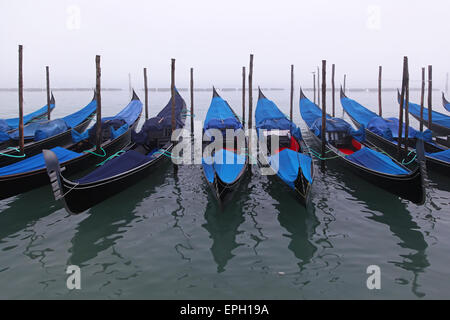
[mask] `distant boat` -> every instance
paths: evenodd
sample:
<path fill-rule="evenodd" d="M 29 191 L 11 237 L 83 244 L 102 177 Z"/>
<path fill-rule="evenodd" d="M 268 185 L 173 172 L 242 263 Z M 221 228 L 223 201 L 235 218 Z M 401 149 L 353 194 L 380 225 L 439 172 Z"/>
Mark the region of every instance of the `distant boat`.
<path fill-rule="evenodd" d="M 259 153 L 266 149 L 268 153 L 259 155 L 267 159 L 268 164 L 263 163 L 258 156 L 259 167 L 273 170 L 277 177 L 294 192 L 301 203 L 305 206 L 313 182 L 314 172 L 314 164 L 312 160 L 299 128 L 282 113 L 275 103 L 265 97 L 259 88 L 259 96 L 255 113 L 256 126 L 258 137 Z M 279 147 L 277 150 L 271 150 L 271 139 L 278 139 Z M 262 140 L 267 142 L 266 146 L 261 145 Z"/>
<path fill-rule="evenodd" d="M 171 140 L 172 133 L 171 126 L 172 117 L 171 98 L 167 105 L 154 117 L 146 121 L 139 133 L 132 132 L 132 143 L 124 149 L 121 154 L 105 163 L 87 175 L 76 180 L 70 180 L 64 174 L 57 157 L 54 153 L 48 150 L 43 151 L 47 168 L 54 190 L 55 198 L 64 202 L 67 211 L 75 214 L 83 212 L 110 197 L 122 191 L 148 176 L 151 172 L 158 169 L 164 163 L 170 160 L 170 153 L 176 143 Z M 184 128 L 187 109 L 184 100 L 176 89 L 175 104 L 176 128 Z"/>
<path fill-rule="evenodd" d="M 417 204 L 423 204 L 425 197 L 423 179 L 420 168 L 416 168 L 413 172 L 400 163 L 388 156 L 377 151 L 365 141 L 365 127 L 361 126 L 359 130 L 355 130 L 345 120 L 327 115 L 326 120 L 326 135 L 325 133 L 326 158 L 335 159 L 344 167 L 377 186 L 398 196 Z M 322 144 L 322 110 L 314 103 L 307 98 L 301 90 L 300 107 L 300 111 L 303 119 L 307 125 L 311 135 L 316 142 Z"/>
<path fill-rule="evenodd" d="M 142 110 L 142 104 L 137 96 L 133 93 L 133 98 L 129 104 L 120 112 L 116 116 L 103 118 L 102 121 L 103 141 L 101 147 L 104 154 L 96 154 L 96 124 L 86 131 L 81 133 L 72 130 L 72 143 L 64 147 L 57 146 L 51 149 L 63 167 L 65 175 L 68 176 L 89 169 L 97 163 L 103 161 L 129 143 L 131 134 L 131 130 L 137 126 Z M 22 193 L 29 191 L 49 183 L 44 157 L 42 153 L 10 165 L 0 168 L 0 200 Z"/>
<path fill-rule="evenodd" d="M 222 98 L 213 87 L 213 97 L 204 122 L 203 131 L 203 135 L 208 134 L 209 130 L 220 130 L 223 135 L 223 146 L 218 150 L 214 150 L 214 154 L 206 158 L 202 157 L 202 162 L 203 172 L 207 182 L 220 204 L 224 205 L 230 201 L 247 171 L 249 161 L 248 156 L 248 147 L 242 123 L 227 102 Z M 212 141 L 203 141 L 202 148 L 203 152 Z M 244 145 L 238 146 L 239 140 L 234 138 L 240 134 Z M 232 137 L 226 136 L 226 130 L 230 130 L 234 133 Z M 228 149 L 227 143 L 233 146 L 233 149 Z"/>
<path fill-rule="evenodd" d="M 32 122 L 43 119 L 47 119 L 49 112 L 47 104 L 45 106 L 29 114 L 23 116 L 23 122 L 24 126 Z M 9 119 L 0 119 L 0 131 L 5 132 L 11 133 L 13 131 L 18 129 L 19 125 L 19 118 L 11 118 Z M 54 110 L 55 106 L 55 99 L 52 93 L 50 101 L 50 114 Z"/>
<path fill-rule="evenodd" d="M 0 167 L 26 159 L 40 153 L 43 149 L 52 147 L 69 145 L 72 141 L 71 131 L 74 129 L 79 132 L 84 131 L 88 126 L 96 112 L 97 104 L 95 94 L 94 97 L 88 105 L 76 112 L 61 118 L 48 121 L 33 122 L 24 127 L 24 138 L 25 142 L 24 149 L 24 156 L 19 154 L 18 146 L 19 134 L 18 130 L 8 134 L 0 132 Z"/>

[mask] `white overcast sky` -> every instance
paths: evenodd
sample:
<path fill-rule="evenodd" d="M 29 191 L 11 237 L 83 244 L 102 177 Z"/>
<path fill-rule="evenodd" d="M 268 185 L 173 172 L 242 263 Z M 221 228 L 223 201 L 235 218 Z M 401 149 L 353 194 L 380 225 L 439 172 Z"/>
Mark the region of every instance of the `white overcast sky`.
<path fill-rule="evenodd" d="M 24 44 L 24 87 L 45 87 L 45 64 L 51 67 L 51 79 L 53 87 L 93 87 L 95 80 L 95 54 L 102 55 L 103 87 L 127 87 L 130 72 L 134 86 L 142 87 L 142 67 L 148 67 L 150 87 L 168 87 L 170 78 L 170 58 L 176 58 L 177 86 L 188 87 L 189 67 L 194 67 L 196 86 L 239 86 L 241 82 L 241 67 L 248 66 L 249 52 L 254 54 L 254 84 L 266 87 L 289 87 L 290 63 L 295 65 L 296 85 L 311 86 L 311 74 L 323 59 L 335 64 L 339 82 L 344 72 L 348 74 L 348 85 L 355 87 L 376 87 L 379 64 L 384 66 L 385 87 L 396 86 L 401 76 L 403 55 L 409 56 L 411 79 L 420 80 L 420 67 L 433 64 L 435 87 L 444 87 L 446 73 L 450 70 L 450 0 L 328 0 L 269 0 L 206 0 L 162 1 L 124 0 L 0 0 L 0 87 L 17 87 L 17 44 Z M 414 81 L 410 87 L 419 85 Z"/>

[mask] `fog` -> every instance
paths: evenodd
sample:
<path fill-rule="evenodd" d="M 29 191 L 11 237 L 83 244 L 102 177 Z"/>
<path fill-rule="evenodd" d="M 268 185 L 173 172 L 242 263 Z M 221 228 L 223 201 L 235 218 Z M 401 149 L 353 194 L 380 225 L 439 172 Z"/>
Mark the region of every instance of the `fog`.
<path fill-rule="evenodd" d="M 378 65 L 384 66 L 384 87 L 398 87 L 401 76 L 403 56 L 408 55 L 410 63 L 411 87 L 418 87 L 421 74 L 420 67 L 433 64 L 434 87 L 444 88 L 446 74 L 450 69 L 449 13 L 450 4 L 448 0 L 423 1 L 397 0 L 283 1 L 249 0 L 205 1 L 199 0 L 179 1 L 97 0 L 93 1 L 35 0 L 0 0 L 0 87 L 17 87 L 17 44 L 24 44 L 24 87 L 45 87 L 45 66 L 50 65 L 52 87 L 93 87 L 95 80 L 95 55 L 100 54 L 102 58 L 103 87 L 127 88 L 130 72 L 133 86 L 142 87 L 142 67 L 148 67 L 150 87 L 168 87 L 170 78 L 170 58 L 176 58 L 176 82 L 179 87 L 188 87 L 189 68 L 193 66 L 196 86 L 236 87 L 240 85 L 242 66 L 248 66 L 250 52 L 254 54 L 254 85 L 266 87 L 289 87 L 290 64 L 295 64 L 295 85 L 311 86 L 312 74 L 325 58 L 328 63 L 328 75 L 331 75 L 331 63 L 336 63 L 336 78 L 339 83 L 346 72 L 349 87 L 377 87 Z"/>

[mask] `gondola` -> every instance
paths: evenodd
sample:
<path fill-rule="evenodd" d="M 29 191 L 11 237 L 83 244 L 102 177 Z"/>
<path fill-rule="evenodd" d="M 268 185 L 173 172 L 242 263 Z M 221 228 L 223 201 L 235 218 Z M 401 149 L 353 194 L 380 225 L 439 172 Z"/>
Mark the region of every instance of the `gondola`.
<path fill-rule="evenodd" d="M 450 112 L 450 102 L 446 100 L 444 93 L 442 93 L 442 99 L 444 108 L 449 112 Z"/>
<path fill-rule="evenodd" d="M 249 161 L 248 156 L 248 147 L 242 123 L 227 102 L 220 97 L 215 88 L 213 88 L 213 97 L 204 122 L 203 131 L 203 135 L 209 137 L 210 141 L 203 141 L 202 146 L 202 165 L 204 176 L 214 195 L 221 205 L 226 205 L 231 199 L 247 171 Z M 218 138 L 213 134 L 219 132 L 222 138 L 223 144 L 212 150 L 206 150 L 213 140 Z"/>
<path fill-rule="evenodd" d="M 294 191 L 298 200 L 305 206 L 313 182 L 314 172 L 314 165 L 305 143 L 302 137 L 300 129 L 283 114 L 273 101 L 266 98 L 259 88 L 259 95 L 255 114 L 256 126 L 258 138 L 258 151 L 259 149 L 258 163 L 261 169 L 273 176 L 276 174 L 277 178 Z M 278 141 L 278 146 L 272 151 L 272 140 Z"/>
<path fill-rule="evenodd" d="M 48 121 L 33 122 L 24 127 L 24 138 L 25 142 L 24 149 L 24 154 L 20 155 L 18 147 L 19 131 L 15 131 L 9 135 L 9 139 L 3 142 L 0 146 L 3 150 L 0 150 L 0 167 L 2 167 L 28 158 L 40 153 L 43 149 L 58 146 L 64 147 L 71 144 L 72 140 L 72 129 L 81 132 L 85 131 L 89 125 L 95 113 L 97 106 L 95 94 L 92 100 L 88 105 L 76 112 L 59 119 Z"/>
<path fill-rule="evenodd" d="M 50 150 L 56 155 L 64 169 L 65 176 L 68 176 L 88 169 L 95 164 L 100 163 L 117 152 L 130 142 L 131 130 L 135 128 L 138 123 L 142 110 L 142 104 L 135 92 L 131 101 L 122 111 L 115 116 L 102 119 L 102 130 L 103 134 L 101 147 L 101 151 L 97 151 L 96 142 L 96 124 L 84 133 L 73 132 L 72 139 L 72 143 L 64 148 L 58 146 Z M 29 191 L 49 183 L 49 179 L 46 168 L 44 158 L 42 153 L 10 165 L 0 168 L 0 200 L 8 198 L 15 195 Z"/>
<path fill-rule="evenodd" d="M 171 99 L 157 116 L 146 121 L 139 133 L 132 131 L 131 137 L 132 143 L 124 149 L 120 155 L 108 161 L 98 168 L 82 178 L 73 181 L 68 179 L 61 168 L 57 156 L 50 150 L 43 151 L 47 169 L 53 188 L 55 199 L 63 201 L 67 212 L 74 214 L 81 213 L 143 179 L 162 164 L 170 159 L 170 154 L 176 142 L 171 140 L 172 132 L 171 128 L 172 118 Z M 185 102 L 177 90 L 174 97 L 175 103 L 176 129 L 184 128 L 187 110 Z M 178 136 L 173 139 L 178 140 Z"/>
<path fill-rule="evenodd" d="M 341 103 L 343 108 L 357 128 L 365 126 L 366 137 L 368 141 L 388 154 L 392 157 L 398 156 L 398 128 L 399 120 L 395 118 L 391 118 L 385 119 L 380 117 L 357 102 L 347 97 L 341 89 Z M 403 162 L 407 164 L 410 168 L 417 167 L 416 163 L 415 141 L 418 137 L 424 140 L 425 158 L 427 167 L 437 171 L 445 175 L 450 175 L 450 151 L 446 150 L 445 147 L 441 147 L 432 142 L 432 135 L 429 129 L 422 133 L 410 127 L 408 137 L 409 152 Z"/>
<path fill-rule="evenodd" d="M 43 119 L 47 119 L 49 111 L 47 104 L 45 106 L 33 112 L 23 116 L 23 122 L 24 126 L 30 123 Z M 10 133 L 13 131 L 18 129 L 19 125 L 19 118 L 10 118 L 8 119 L 0 119 L 0 132 L 6 133 Z M 52 92 L 50 102 L 50 114 L 54 110 L 55 106 L 55 100 Z"/>
<path fill-rule="evenodd" d="M 365 127 L 361 126 L 358 130 L 354 130 L 349 123 L 342 119 L 332 117 L 327 114 L 326 125 L 326 157 L 340 161 L 341 165 L 375 185 L 400 197 L 417 204 L 424 204 L 425 196 L 421 166 L 412 171 L 394 159 L 373 149 L 372 146 L 365 142 Z M 300 105 L 300 109 L 301 115 L 308 127 L 312 137 L 317 143 L 321 144 L 322 120 L 322 110 L 307 98 L 301 90 Z"/>
<path fill-rule="evenodd" d="M 432 120 L 431 129 L 428 125 L 428 108 L 423 107 L 423 125 L 432 131 L 433 135 L 438 136 L 450 136 L 450 116 L 434 111 L 432 111 Z M 420 123 L 421 119 L 420 115 L 421 107 L 420 105 L 410 102 L 409 103 L 409 113 Z M 400 104 L 400 94 L 398 91 L 398 101 Z"/>

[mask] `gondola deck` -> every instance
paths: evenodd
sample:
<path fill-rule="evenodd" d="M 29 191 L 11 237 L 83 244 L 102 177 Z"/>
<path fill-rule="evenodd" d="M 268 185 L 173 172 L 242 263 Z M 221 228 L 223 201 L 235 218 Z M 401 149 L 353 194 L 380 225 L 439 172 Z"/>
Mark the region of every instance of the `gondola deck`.
<path fill-rule="evenodd" d="M 224 101 L 213 87 L 213 96 L 204 124 L 203 130 L 204 134 L 209 132 L 208 130 L 212 129 L 221 130 L 223 137 L 223 131 L 227 130 L 232 130 L 235 135 L 238 131 L 242 134 L 240 139 L 244 141 L 244 146 L 239 146 L 235 145 L 234 136 L 232 143 L 233 147 L 229 148 L 226 144 L 226 135 L 222 148 L 218 150 L 214 150 L 214 154 L 207 158 L 202 157 L 202 165 L 204 176 L 215 197 L 222 206 L 227 204 L 231 200 L 247 171 L 249 162 L 248 151 L 248 142 L 244 134 L 243 127 L 238 117 L 226 101 Z M 206 140 L 202 145 L 202 154 L 211 142 Z"/>
<path fill-rule="evenodd" d="M 157 116 L 146 121 L 139 134 L 132 134 L 132 143 L 125 148 L 122 154 L 115 158 L 106 162 L 103 166 L 95 170 L 86 176 L 74 181 L 70 180 L 65 176 L 57 158 L 51 151 L 44 150 L 44 156 L 48 172 L 53 188 L 55 199 L 63 201 L 67 211 L 74 214 L 81 213 L 143 179 L 154 170 L 169 159 L 168 155 L 172 150 L 175 144 L 171 139 L 171 99 L 166 106 Z M 176 90 L 175 98 L 176 118 L 177 128 L 183 128 L 186 118 L 186 103 Z M 141 161 L 135 162 L 131 168 L 124 168 L 122 160 L 128 161 L 130 153 L 140 154 Z M 103 172 L 107 167 L 115 169 L 107 173 Z M 155 143 L 159 152 L 154 152 L 153 143 Z"/>
<path fill-rule="evenodd" d="M 362 148 L 355 148 L 352 144 L 354 138 L 364 133 L 362 127 L 356 132 L 347 127 L 345 133 L 339 131 L 339 128 L 327 128 L 327 140 L 325 144 L 327 157 L 334 160 L 339 161 L 342 165 L 373 184 L 400 197 L 411 201 L 417 204 L 422 204 L 425 199 L 425 195 L 421 167 L 417 167 L 414 171 L 408 169 L 397 161 L 393 159 L 381 154 L 374 150 L 367 152 L 362 156 L 360 153 L 364 147 L 371 149 L 371 146 L 364 142 L 364 135 L 359 142 Z M 300 110 L 302 117 L 307 124 L 311 136 L 318 145 L 322 143 L 320 136 L 321 130 L 321 111 L 319 107 L 308 99 L 301 90 L 300 105 Z M 333 125 L 333 121 L 344 124 L 344 120 L 327 116 L 326 126 Z M 352 153 L 349 155 L 341 148 L 352 149 Z M 348 146 L 339 148 L 338 143 Z"/>
<path fill-rule="evenodd" d="M 111 137 L 104 141 L 101 147 L 105 155 L 98 155 L 96 152 L 96 147 L 84 140 L 77 142 L 73 142 L 65 148 L 61 147 L 53 148 L 52 151 L 56 153 L 57 158 L 63 164 L 65 175 L 69 176 L 85 170 L 102 161 L 120 150 L 129 143 L 131 135 L 131 130 L 136 127 L 139 121 L 142 110 L 142 105 L 135 94 L 130 103 L 123 111 L 131 108 L 135 108 L 134 114 L 132 113 L 129 118 L 129 128 L 123 131 L 118 130 L 118 136 L 113 138 Z M 26 192 L 49 183 L 49 180 L 45 166 L 44 157 L 42 153 L 34 156 L 8 166 L 0 168 L 0 199 L 4 199 L 18 194 Z M 133 101 L 139 101 L 141 107 L 132 105 Z M 111 119 L 120 118 L 120 112 L 117 116 Z"/>

